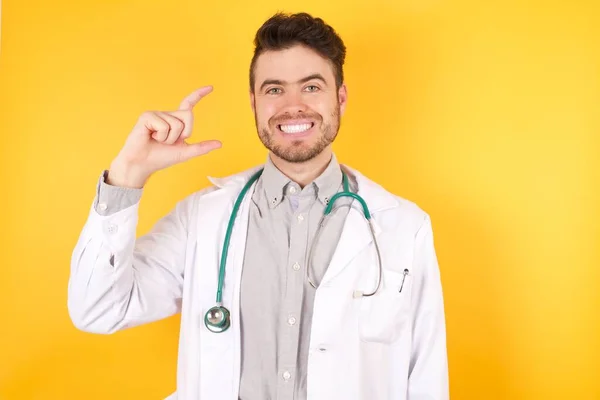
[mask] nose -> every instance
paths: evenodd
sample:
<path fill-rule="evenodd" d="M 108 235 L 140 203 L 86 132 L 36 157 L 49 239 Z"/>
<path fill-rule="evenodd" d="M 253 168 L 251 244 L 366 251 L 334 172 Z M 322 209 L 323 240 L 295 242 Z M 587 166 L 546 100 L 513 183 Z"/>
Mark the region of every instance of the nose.
<path fill-rule="evenodd" d="M 282 102 L 283 102 L 281 111 L 288 114 L 295 115 L 299 113 L 307 113 L 308 108 L 304 100 L 301 92 L 294 90 L 289 90 L 283 95 Z"/>

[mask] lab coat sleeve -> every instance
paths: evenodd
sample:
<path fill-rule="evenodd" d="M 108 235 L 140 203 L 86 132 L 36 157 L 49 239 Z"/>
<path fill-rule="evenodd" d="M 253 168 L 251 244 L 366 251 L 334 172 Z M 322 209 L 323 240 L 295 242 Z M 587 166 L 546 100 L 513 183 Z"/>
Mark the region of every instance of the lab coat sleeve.
<path fill-rule="evenodd" d="M 106 179 L 109 171 L 105 170 L 99 180 L 98 184 L 97 201 L 94 203 L 96 212 L 100 215 L 107 216 L 134 205 L 140 201 L 144 189 L 120 187 L 107 184 Z"/>
<path fill-rule="evenodd" d="M 71 320 L 78 329 L 89 332 L 108 334 L 116 331 L 165 318 L 180 311 L 189 222 L 193 216 L 194 198 L 202 193 L 198 192 L 181 201 L 165 216 L 155 223 L 149 232 L 136 239 L 139 203 L 108 215 L 99 215 L 93 203 L 72 254 L 68 290 L 68 309 Z"/>
<path fill-rule="evenodd" d="M 413 316 L 412 347 L 408 385 L 408 400 L 445 400 L 449 398 L 448 366 L 447 357 L 445 317 L 444 306 L 440 274 L 435 248 L 431 223 L 429 216 L 425 214 L 423 222 L 416 235 L 413 274 L 413 287 L 412 304 Z"/>

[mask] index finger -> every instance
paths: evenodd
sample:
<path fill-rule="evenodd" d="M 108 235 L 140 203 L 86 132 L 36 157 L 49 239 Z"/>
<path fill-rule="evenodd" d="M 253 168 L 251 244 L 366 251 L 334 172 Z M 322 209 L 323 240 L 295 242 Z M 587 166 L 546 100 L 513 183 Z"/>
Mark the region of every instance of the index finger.
<path fill-rule="evenodd" d="M 212 92 L 213 88 L 212 86 L 206 86 L 198 89 L 193 92 L 189 95 L 180 103 L 179 110 L 184 111 L 188 111 L 192 110 L 195 105 L 205 96 L 211 92 Z"/>

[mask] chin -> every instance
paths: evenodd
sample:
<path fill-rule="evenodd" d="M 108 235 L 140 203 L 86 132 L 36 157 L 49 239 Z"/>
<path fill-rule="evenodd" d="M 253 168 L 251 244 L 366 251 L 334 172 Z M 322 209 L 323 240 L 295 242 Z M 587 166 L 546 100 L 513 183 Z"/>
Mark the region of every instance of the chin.
<path fill-rule="evenodd" d="M 282 132 L 278 127 L 267 129 L 258 130 L 260 138 L 264 146 L 274 155 L 280 159 L 290 163 L 302 163 L 307 162 L 319 156 L 327 147 L 331 143 L 317 126 L 311 126 L 308 130 L 299 134 L 289 133 Z"/>
<path fill-rule="evenodd" d="M 287 162 L 294 163 L 302 163 L 307 162 L 315 158 L 321 154 L 324 149 L 319 148 L 314 146 L 311 147 L 302 145 L 298 146 L 291 146 L 274 146 L 269 149 L 274 155 L 283 160 Z"/>

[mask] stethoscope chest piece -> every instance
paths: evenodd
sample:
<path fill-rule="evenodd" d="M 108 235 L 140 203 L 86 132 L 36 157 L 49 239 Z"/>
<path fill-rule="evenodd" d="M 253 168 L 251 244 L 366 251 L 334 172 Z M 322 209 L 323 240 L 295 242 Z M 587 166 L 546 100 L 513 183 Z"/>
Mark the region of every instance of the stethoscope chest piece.
<path fill-rule="evenodd" d="M 230 241 L 236 216 L 245 194 L 262 173 L 262 168 L 252 176 L 245 185 L 235 201 L 228 223 L 222 250 L 222 254 L 219 266 L 219 270 L 216 300 L 216 305 L 208 310 L 204 317 L 204 322 L 208 330 L 214 333 L 220 333 L 225 331 L 229 328 L 231 323 L 229 310 L 222 306 L 222 295 L 228 251 Z M 381 256 L 375 235 L 374 228 L 370 212 L 365 201 L 356 193 L 351 192 L 348 180 L 346 173 L 342 172 L 343 182 L 343 191 L 335 194 L 329 199 L 317 232 L 314 236 L 313 243 L 310 247 L 308 259 L 307 276 L 308 281 L 315 289 L 317 286 L 310 278 L 310 269 L 312 257 L 312 250 L 317 239 L 326 217 L 332 213 L 335 200 L 341 197 L 350 197 L 359 201 L 362 207 L 365 218 L 368 222 L 371 233 L 377 252 L 379 271 L 379 277 L 377 285 L 375 289 L 372 293 L 365 293 L 361 291 L 356 291 L 353 297 L 371 296 L 378 292 L 382 279 L 382 267 Z"/>
<path fill-rule="evenodd" d="M 215 306 L 208 310 L 205 316 L 204 321 L 206 326 L 211 332 L 218 333 L 224 332 L 226 330 L 230 327 L 230 313 L 228 309 L 222 306 Z"/>

